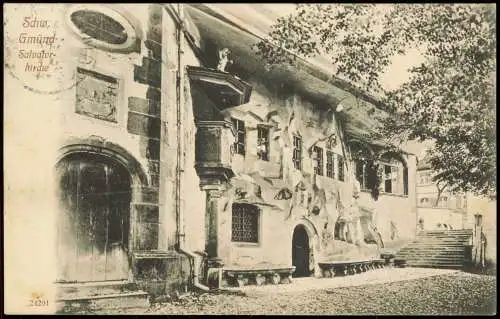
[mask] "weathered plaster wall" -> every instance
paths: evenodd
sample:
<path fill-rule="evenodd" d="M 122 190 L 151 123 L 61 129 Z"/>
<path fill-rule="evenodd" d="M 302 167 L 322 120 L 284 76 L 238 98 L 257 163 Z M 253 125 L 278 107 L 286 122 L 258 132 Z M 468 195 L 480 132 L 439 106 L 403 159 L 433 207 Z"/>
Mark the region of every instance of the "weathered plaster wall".
<path fill-rule="evenodd" d="M 205 193 L 200 190 L 198 177 L 194 168 L 195 160 L 195 141 L 196 127 L 194 122 L 193 107 L 191 99 L 189 80 L 184 72 L 184 90 L 182 100 L 183 106 L 181 123 L 177 122 L 176 101 L 176 73 L 178 69 L 178 47 L 175 24 L 169 15 L 165 13 L 165 21 L 163 27 L 166 46 L 163 68 L 165 83 L 162 91 L 166 100 L 165 111 L 166 125 L 165 129 L 167 137 L 162 145 L 162 155 L 165 159 L 166 165 L 162 179 L 165 184 L 165 209 L 169 218 L 164 224 L 164 235 L 160 237 L 167 249 L 174 249 L 176 242 L 175 234 L 177 230 L 175 217 L 176 207 L 176 165 L 177 147 L 181 144 L 181 157 L 183 173 L 181 175 L 181 208 L 184 213 L 184 229 L 178 230 L 184 234 L 186 249 L 194 251 L 198 250 L 203 251 L 205 243 L 205 227 L 204 223 L 205 205 Z M 200 65 L 189 45 L 184 41 L 181 60 L 182 67 Z M 181 136 L 178 135 L 178 124 L 181 124 Z"/>
<path fill-rule="evenodd" d="M 222 240 L 227 242 L 231 249 L 223 258 L 230 265 L 282 264 L 291 265 L 292 239 L 293 231 L 297 224 L 305 222 L 311 230 L 310 239 L 310 246 L 316 261 L 342 253 L 345 258 L 352 258 L 358 255 L 374 254 L 374 250 L 359 248 L 352 244 L 333 240 L 333 229 L 339 214 L 339 203 L 348 210 L 352 200 L 354 178 L 345 148 L 342 128 L 338 129 L 333 112 L 322 111 L 307 100 L 297 95 L 281 96 L 265 88 L 261 83 L 252 82 L 254 88 L 250 103 L 224 111 L 226 115 L 245 121 L 246 137 L 246 155 L 233 155 L 233 170 L 245 179 L 249 177 L 261 185 L 262 199 L 276 208 L 261 206 L 259 231 L 260 235 L 258 244 L 231 242 L 229 226 L 226 234 L 221 234 Z M 399 226 L 399 237 L 392 239 L 410 238 L 414 235 L 416 215 L 415 200 L 415 190 L 410 187 L 408 196 L 404 197 L 381 195 L 378 201 L 373 201 L 368 194 L 362 194 L 358 204 L 374 209 L 377 224 L 380 228 L 384 241 L 390 241 L 390 221 Z M 336 134 L 338 143 L 330 150 L 336 154 L 344 156 L 346 162 L 344 181 L 339 181 L 337 176 L 333 179 L 326 177 L 326 137 L 332 134 Z M 257 124 L 268 124 L 270 128 L 270 161 L 259 160 L 257 156 Z M 315 183 L 319 190 L 313 191 L 313 166 L 309 150 L 314 145 L 323 148 L 323 176 L 316 175 Z M 302 171 L 295 169 L 292 162 L 292 137 L 293 133 L 299 133 L 303 140 Z M 409 185 L 415 182 L 415 171 L 416 161 L 414 156 L 405 157 L 409 170 Z M 274 198 L 279 190 L 285 186 L 294 193 L 292 200 L 278 200 Z M 221 223 L 231 224 L 231 205 L 227 204 Z M 325 199 L 318 215 L 311 214 L 312 207 L 321 202 L 321 195 Z M 305 184 L 305 190 L 295 193 L 295 186 L 301 181 Z M 307 199 L 310 193 L 312 202 L 308 206 Z M 301 204 L 302 195 L 306 200 Z"/>
<path fill-rule="evenodd" d="M 360 204 L 373 209 L 375 222 L 385 244 L 390 245 L 390 241 L 408 240 L 415 236 L 417 219 L 416 198 L 416 190 L 414 186 L 416 182 L 416 156 L 406 154 L 402 155 L 408 167 L 408 196 L 381 193 L 378 199 L 374 200 L 369 193 L 362 191 L 360 197 Z M 394 228 L 395 225 L 395 233 L 393 232 Z"/>

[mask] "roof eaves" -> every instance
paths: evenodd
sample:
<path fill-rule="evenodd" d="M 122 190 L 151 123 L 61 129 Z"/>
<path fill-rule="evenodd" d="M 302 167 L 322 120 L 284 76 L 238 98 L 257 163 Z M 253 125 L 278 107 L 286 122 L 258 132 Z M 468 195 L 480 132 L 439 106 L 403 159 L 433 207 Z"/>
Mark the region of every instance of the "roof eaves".
<path fill-rule="evenodd" d="M 289 53 L 293 55 L 310 70 L 307 71 L 319 79 L 332 84 L 350 93 L 359 98 L 361 98 L 372 104 L 382 110 L 387 111 L 387 109 L 382 101 L 378 98 L 369 93 L 358 88 L 345 80 L 333 75 L 330 75 L 328 71 L 322 66 L 307 60 L 290 51 L 285 49 Z M 234 27 L 255 37 L 261 40 L 265 40 L 265 34 L 264 34 L 235 17 L 225 12 L 220 12 L 223 11 L 209 4 L 187 4 L 195 9 L 202 11 L 229 24 Z"/>

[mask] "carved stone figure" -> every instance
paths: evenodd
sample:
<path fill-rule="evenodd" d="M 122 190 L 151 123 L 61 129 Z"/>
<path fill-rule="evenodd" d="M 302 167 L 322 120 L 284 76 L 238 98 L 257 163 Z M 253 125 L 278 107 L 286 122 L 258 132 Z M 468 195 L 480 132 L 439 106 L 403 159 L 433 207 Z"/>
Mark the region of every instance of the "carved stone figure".
<path fill-rule="evenodd" d="M 219 51 L 219 60 L 217 68 L 220 71 L 226 72 L 225 70 L 227 66 L 227 64 L 232 64 L 233 62 L 233 61 L 229 59 L 229 55 L 231 52 L 228 48 L 224 48 Z"/>

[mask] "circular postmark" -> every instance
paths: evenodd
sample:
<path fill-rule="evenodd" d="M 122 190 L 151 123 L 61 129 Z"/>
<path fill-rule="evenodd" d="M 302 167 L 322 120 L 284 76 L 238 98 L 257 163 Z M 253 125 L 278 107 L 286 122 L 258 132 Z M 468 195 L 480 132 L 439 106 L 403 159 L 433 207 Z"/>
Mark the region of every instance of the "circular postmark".
<path fill-rule="evenodd" d="M 4 16 L 4 65 L 5 73 L 22 84 L 24 88 L 34 93 L 45 94 L 56 94 L 72 88 L 76 85 L 74 72 L 69 72 L 64 69 L 64 44 L 65 36 L 64 31 L 61 27 L 61 17 L 64 10 L 64 5 L 54 4 L 6 4 Z"/>

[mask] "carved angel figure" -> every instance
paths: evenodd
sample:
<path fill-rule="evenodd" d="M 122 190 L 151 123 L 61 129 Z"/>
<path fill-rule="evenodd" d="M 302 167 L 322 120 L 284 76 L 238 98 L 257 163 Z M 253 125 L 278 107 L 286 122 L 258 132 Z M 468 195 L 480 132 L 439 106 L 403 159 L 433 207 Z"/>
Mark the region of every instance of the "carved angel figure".
<path fill-rule="evenodd" d="M 229 54 L 232 52 L 227 48 L 223 48 L 223 49 L 219 51 L 219 62 L 217 68 L 219 70 L 225 72 L 225 71 L 227 64 L 232 64 L 233 62 L 233 61 L 229 59 Z"/>

